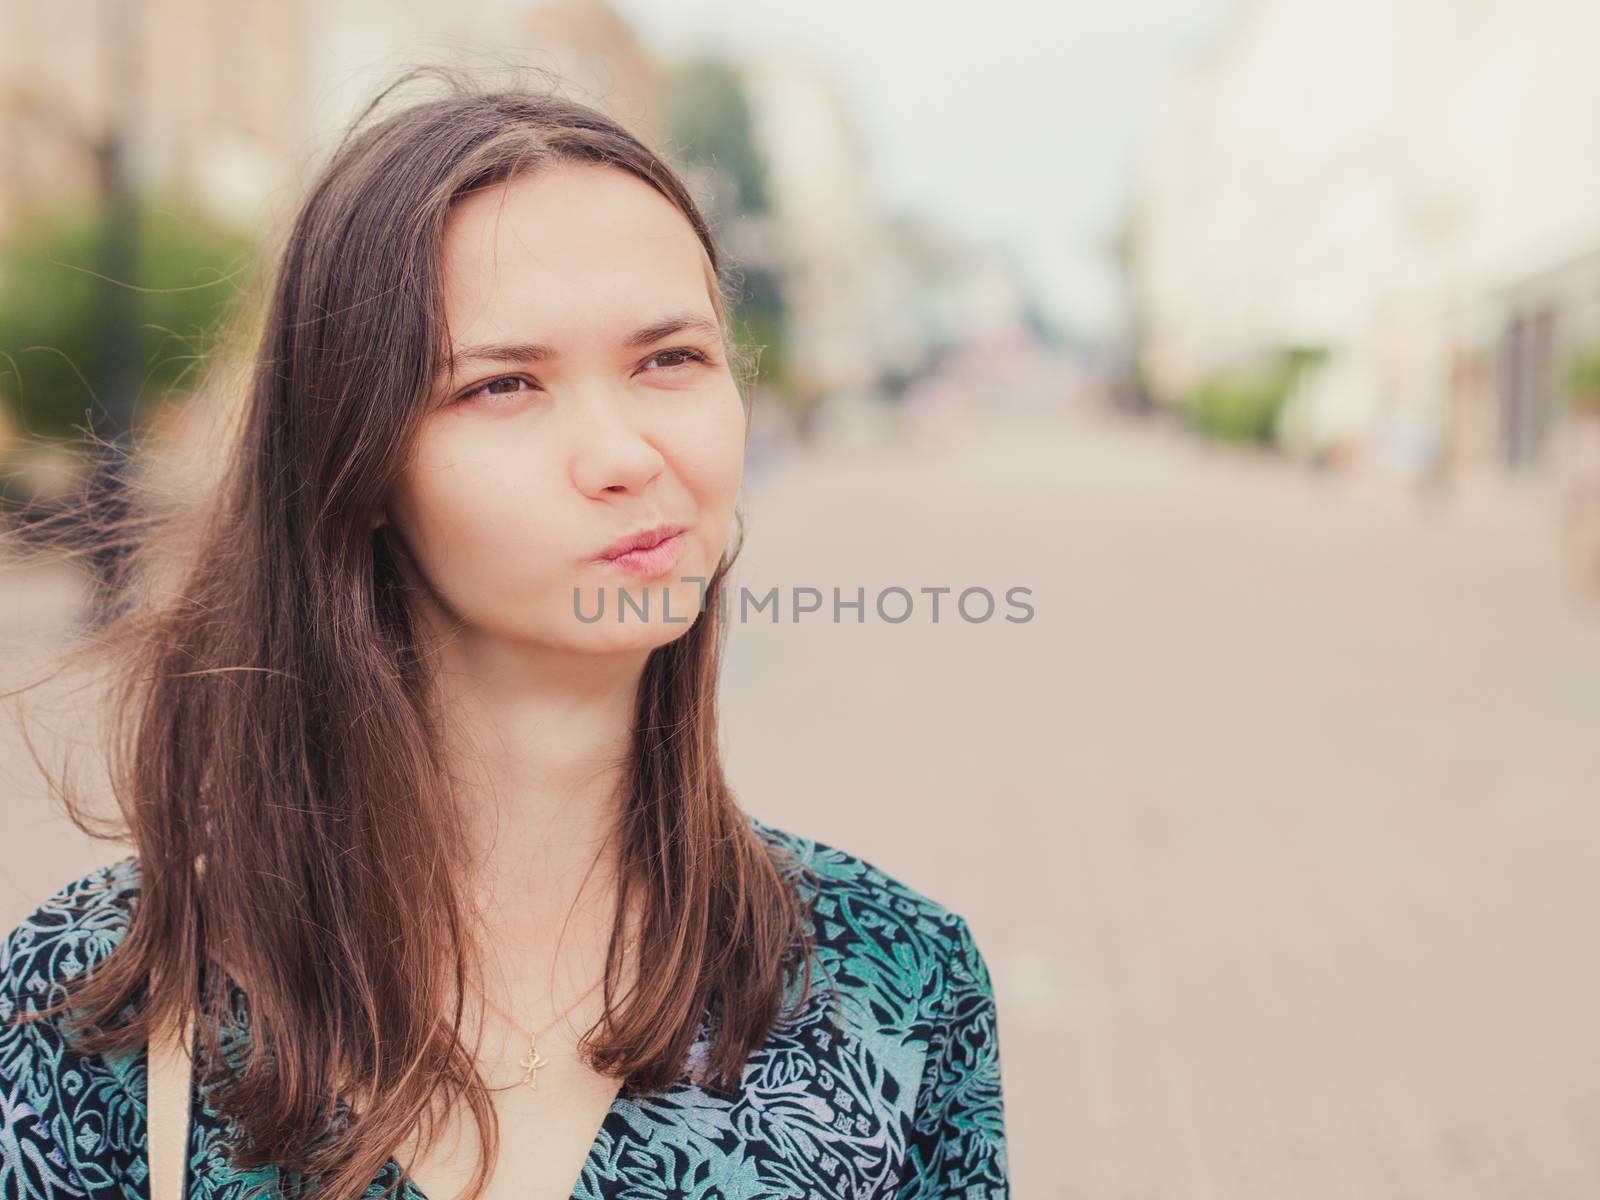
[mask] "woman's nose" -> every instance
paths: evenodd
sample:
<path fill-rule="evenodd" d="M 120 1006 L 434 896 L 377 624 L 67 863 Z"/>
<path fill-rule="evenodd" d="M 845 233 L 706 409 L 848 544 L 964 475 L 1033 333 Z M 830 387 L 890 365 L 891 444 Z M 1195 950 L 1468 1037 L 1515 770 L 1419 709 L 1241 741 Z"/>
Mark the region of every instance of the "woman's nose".
<path fill-rule="evenodd" d="M 597 496 L 618 490 L 635 491 L 650 483 L 663 469 L 664 459 L 639 425 L 630 409 L 630 397 L 613 389 L 595 388 L 583 395 L 575 406 L 572 467 L 574 482 L 585 494 Z"/>

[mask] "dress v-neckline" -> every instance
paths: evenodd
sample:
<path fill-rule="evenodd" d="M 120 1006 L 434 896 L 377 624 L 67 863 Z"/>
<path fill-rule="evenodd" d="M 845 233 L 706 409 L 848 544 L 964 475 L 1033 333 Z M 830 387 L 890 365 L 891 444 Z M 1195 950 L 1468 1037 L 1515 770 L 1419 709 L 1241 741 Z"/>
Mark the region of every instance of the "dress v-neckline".
<path fill-rule="evenodd" d="M 627 1085 L 625 1081 L 618 1089 L 602 1119 L 571 1187 L 567 1200 L 574 1200 L 589 1169 L 603 1161 L 608 1147 L 629 1127 L 629 1111 L 636 1101 L 627 1095 Z M 381 1174 L 382 1179 L 399 1179 L 400 1200 L 454 1200 L 454 1197 L 431 1197 L 409 1177 L 396 1158 L 391 1156 Z M 709 1014 L 703 1011 L 690 1057 L 694 1058 L 704 1050 L 709 1033 Z M 692 1069 L 685 1069 L 665 1091 L 671 1093 L 683 1088 L 695 1086 Z"/>
<path fill-rule="evenodd" d="M 586 1173 L 599 1155 L 603 1154 L 606 1137 L 614 1121 L 624 1121 L 623 1106 L 631 1102 L 624 1098 L 625 1084 L 618 1091 L 604 1115 L 569 1191 L 567 1200 L 575 1197 Z M 405 1172 L 396 1158 L 391 1157 L 386 1165 L 384 1175 L 401 1179 L 401 1200 L 454 1200 L 454 1197 L 430 1197 Z"/>

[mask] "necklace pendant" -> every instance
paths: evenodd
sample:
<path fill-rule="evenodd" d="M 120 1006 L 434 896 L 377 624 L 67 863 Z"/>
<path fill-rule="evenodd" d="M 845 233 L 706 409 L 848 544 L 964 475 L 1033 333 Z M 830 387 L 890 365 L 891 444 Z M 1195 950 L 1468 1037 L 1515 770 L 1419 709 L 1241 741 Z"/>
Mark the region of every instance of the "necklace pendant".
<path fill-rule="evenodd" d="M 522 1082 L 532 1090 L 538 1091 L 536 1078 L 538 1070 L 548 1063 L 538 1055 L 536 1048 L 536 1035 L 530 1041 L 528 1053 L 519 1064 L 527 1070 Z"/>

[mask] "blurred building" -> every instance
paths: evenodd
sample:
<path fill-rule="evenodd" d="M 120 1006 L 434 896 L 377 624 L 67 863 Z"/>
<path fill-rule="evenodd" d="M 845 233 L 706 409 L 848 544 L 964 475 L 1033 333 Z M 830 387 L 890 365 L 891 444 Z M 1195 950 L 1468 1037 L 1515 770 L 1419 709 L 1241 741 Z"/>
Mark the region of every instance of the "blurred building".
<path fill-rule="evenodd" d="M 1020 274 L 997 248 L 966 244 L 915 216 L 885 214 L 870 187 L 871 171 L 865 139 L 835 78 L 810 64 L 775 55 L 757 60 L 742 71 L 769 168 L 771 206 L 767 231 L 780 261 L 787 315 L 791 383 L 800 393 L 800 410 L 844 438 L 896 436 L 884 401 L 894 399 L 949 346 L 1010 333 L 1022 324 Z"/>
<path fill-rule="evenodd" d="M 1281 430 L 1291 449 L 1309 454 L 1338 449 L 1406 473 L 1496 463 L 1515 469 L 1540 462 L 1563 405 L 1565 363 L 1600 332 L 1600 91 L 1591 49 L 1600 43 L 1600 6 L 1566 0 L 1353 0 L 1333 7 L 1314 0 L 1256 0 L 1242 5 L 1231 28 L 1177 79 L 1144 157 L 1133 234 L 1132 284 L 1149 381 L 1159 397 L 1175 403 L 1211 372 L 1271 350 L 1310 345 L 1331 351 L 1327 364 L 1291 399 Z"/>
<path fill-rule="evenodd" d="M 132 148 L 131 166 L 143 187 L 169 188 L 199 198 L 224 219 L 256 229 L 294 200 L 307 169 L 377 90 L 407 66 L 428 61 L 511 71 L 524 64 L 553 73 L 565 93 L 610 113 L 656 144 L 662 134 L 659 70 L 630 28 L 604 0 L 499 1 L 469 6 L 441 6 L 429 0 L 349 0 L 321 5 L 297 1 L 266 5 L 216 0 L 0 0 L 0 231 L 31 203 L 57 203 L 71 192 L 92 195 L 99 186 L 100 157 L 109 138 L 124 136 Z"/>
<path fill-rule="evenodd" d="M 0 225 L 1 233 L 30 207 L 94 195 L 102 186 L 106 151 L 119 138 L 131 146 L 130 168 L 144 184 L 197 195 L 224 220 L 246 226 L 259 218 L 262 204 L 302 150 L 309 120 L 305 7 L 296 3 L 263 5 L 221 0 L 0 0 Z"/>
<path fill-rule="evenodd" d="M 779 249 L 787 314 L 789 375 L 808 421 L 823 405 L 846 406 L 872 403 L 883 364 L 878 295 L 886 283 L 883 264 L 884 234 L 868 181 L 867 153 L 835 78 L 809 64 L 775 56 L 755 62 L 741 72 L 750 101 L 757 135 L 766 158 L 772 232 Z"/>
<path fill-rule="evenodd" d="M 536 61 L 546 61 L 567 81 L 579 88 L 578 98 L 602 109 L 658 151 L 664 136 L 661 69 L 627 22 L 605 0 L 557 0 L 532 6 L 520 22 L 523 43 L 532 48 Z"/>

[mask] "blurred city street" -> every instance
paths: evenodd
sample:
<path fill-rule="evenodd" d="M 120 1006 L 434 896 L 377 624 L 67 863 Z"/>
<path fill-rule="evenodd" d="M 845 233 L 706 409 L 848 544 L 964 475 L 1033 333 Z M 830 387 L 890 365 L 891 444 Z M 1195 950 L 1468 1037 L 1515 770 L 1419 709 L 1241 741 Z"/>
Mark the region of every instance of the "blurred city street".
<path fill-rule="evenodd" d="M 786 611 L 731 627 L 723 720 L 731 773 L 743 805 L 768 820 L 859 854 L 969 918 L 996 982 L 1015 1192 L 1036 1197 L 1588 1197 L 1600 1191 L 1600 1089 L 1595 1073 L 1600 974 L 1593 962 L 1596 728 L 1600 723 L 1600 615 L 1563 585 L 1544 485 L 1484 476 L 1459 493 L 1415 493 L 1408 484 L 1325 476 L 1268 455 L 1221 449 L 1111 411 L 1060 363 L 1042 357 L 1008 379 L 968 380 L 937 432 L 877 445 L 864 435 L 772 457 L 746 480 L 747 545 L 737 575 L 755 595 L 779 587 Z M 9 726 L 4 761 L 9 833 L 26 844 L 6 869 L 7 920 L 75 873 L 122 853 L 63 830 Z M 5 646 L 11 656 L 44 642 L 70 609 L 68 580 L 5 575 Z M 879 619 L 872 597 L 885 587 L 952 587 L 936 624 L 922 605 L 901 625 Z M 866 590 L 865 620 L 788 612 L 791 588 Z M 952 611 L 955 593 L 975 585 L 1002 599 L 994 619 L 969 624 Z M 1032 620 L 1006 623 L 1004 592 L 1031 587 Z"/>
<path fill-rule="evenodd" d="M 867 587 L 866 623 L 748 623 L 732 627 L 725 718 L 734 784 L 754 812 L 860 854 L 968 916 L 996 980 L 1017 1196 L 1230 1198 L 1585 1197 L 1600 1194 L 1599 975 L 1588 954 L 1596 901 L 1595 729 L 1600 727 L 1600 616 L 1563 586 L 1542 484 L 1482 480 L 1453 496 L 1411 493 L 1405 485 L 1331 478 L 1108 418 L 1058 396 L 1059 418 L 1023 412 L 932 457 L 902 450 L 796 457 L 751 486 L 749 546 L 739 566 L 749 589 Z M 890 586 L 1031 586 L 1032 622 L 879 621 L 869 597 Z"/>

